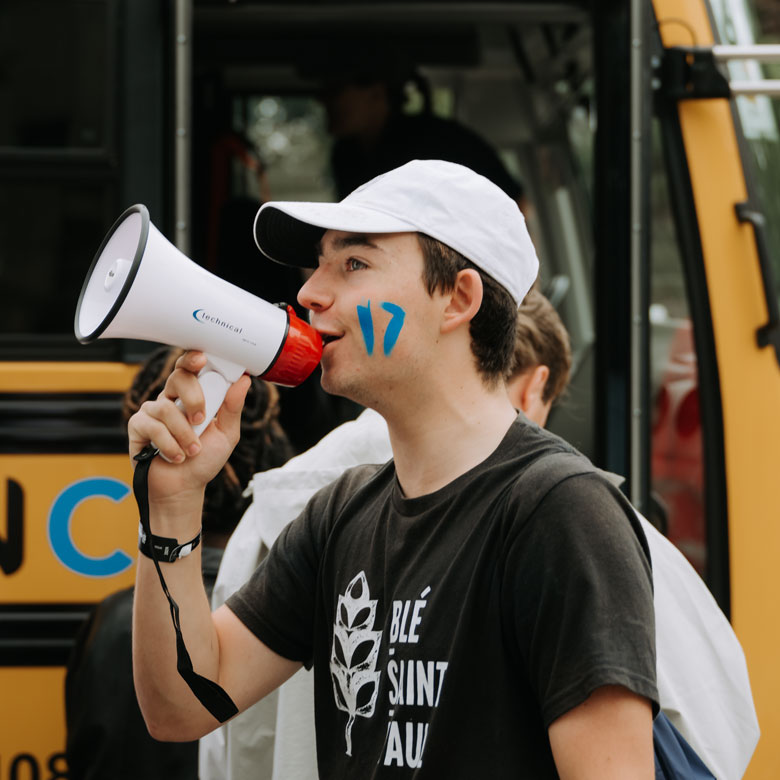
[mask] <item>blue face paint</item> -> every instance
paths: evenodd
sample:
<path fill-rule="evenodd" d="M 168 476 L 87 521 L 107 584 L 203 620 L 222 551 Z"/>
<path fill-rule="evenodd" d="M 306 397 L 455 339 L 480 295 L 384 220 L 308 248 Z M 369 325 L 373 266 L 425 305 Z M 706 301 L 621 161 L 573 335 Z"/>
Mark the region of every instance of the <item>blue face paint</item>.
<path fill-rule="evenodd" d="M 367 351 L 368 355 L 372 355 L 374 346 L 374 337 L 372 316 L 370 309 L 370 299 L 366 306 L 358 305 L 357 308 L 358 317 Z"/>
<path fill-rule="evenodd" d="M 405 319 L 405 312 L 402 307 L 390 302 L 384 302 L 381 307 L 392 315 L 385 331 L 383 347 L 386 356 L 391 353 L 397 341 Z"/>

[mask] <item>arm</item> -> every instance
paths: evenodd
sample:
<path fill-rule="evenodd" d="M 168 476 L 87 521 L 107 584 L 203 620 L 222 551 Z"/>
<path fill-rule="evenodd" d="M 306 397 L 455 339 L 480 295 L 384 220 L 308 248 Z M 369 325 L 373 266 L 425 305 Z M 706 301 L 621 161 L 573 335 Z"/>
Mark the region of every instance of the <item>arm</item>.
<path fill-rule="evenodd" d="M 149 506 L 153 534 L 185 540 L 193 538 L 200 528 L 205 485 L 218 473 L 238 439 L 241 408 L 249 383 L 245 376 L 232 386 L 216 419 L 198 439 L 191 426 L 203 412 L 203 397 L 195 374 L 206 361 L 200 353 L 185 353 L 157 401 L 146 402 L 128 425 L 131 458 L 151 440 L 172 463 L 156 458 L 149 472 Z M 212 616 L 202 581 L 200 546 L 192 554 L 171 564 L 161 564 L 170 593 L 179 606 L 183 635 L 196 672 L 220 684 L 242 710 L 267 693 L 293 673 L 299 665 L 273 653 L 225 610 Z M 158 739 L 194 740 L 220 724 L 200 704 L 176 670 L 176 648 L 169 606 L 163 593 L 152 561 L 139 553 L 133 619 L 133 666 L 137 695 L 149 732 Z M 180 397 L 186 411 L 182 412 L 173 402 Z"/>
<path fill-rule="evenodd" d="M 595 690 L 586 700 L 557 719 L 549 726 L 548 733 L 555 763 L 562 780 L 653 780 L 654 769 L 651 704 L 648 700 L 619 686 L 605 686 Z"/>

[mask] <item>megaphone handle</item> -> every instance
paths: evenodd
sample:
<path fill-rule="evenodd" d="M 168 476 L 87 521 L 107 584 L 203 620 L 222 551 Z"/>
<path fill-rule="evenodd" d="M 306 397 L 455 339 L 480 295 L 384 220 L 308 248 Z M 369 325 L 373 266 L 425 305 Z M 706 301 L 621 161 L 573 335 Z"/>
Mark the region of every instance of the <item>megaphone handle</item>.
<path fill-rule="evenodd" d="M 205 403 L 205 419 L 197 425 L 193 426 L 195 432 L 198 436 L 203 432 L 217 413 L 230 386 L 244 374 L 245 368 L 229 361 L 207 354 L 208 362 L 198 374 L 198 379 L 204 395 Z M 181 405 L 179 400 L 177 405 Z"/>
<path fill-rule="evenodd" d="M 231 384 L 238 380 L 245 371 L 244 367 L 226 360 L 206 354 L 207 363 L 197 376 L 204 395 L 205 405 L 205 417 L 203 421 L 192 428 L 199 437 L 217 413 Z M 176 404 L 179 408 L 183 408 L 181 401 L 177 399 Z M 161 451 L 160 455 L 165 460 L 170 462 Z M 157 449 L 155 443 L 151 442 L 152 446 Z"/>

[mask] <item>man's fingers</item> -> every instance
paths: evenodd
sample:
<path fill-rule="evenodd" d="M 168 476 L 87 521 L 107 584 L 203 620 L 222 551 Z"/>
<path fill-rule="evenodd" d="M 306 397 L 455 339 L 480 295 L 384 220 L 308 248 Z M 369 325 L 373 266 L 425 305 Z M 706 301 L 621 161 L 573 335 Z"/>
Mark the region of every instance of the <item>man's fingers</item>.
<path fill-rule="evenodd" d="M 186 352 L 178 358 L 175 364 L 175 368 L 180 369 L 194 373 L 198 372 L 206 365 L 207 359 L 203 352 L 191 350 Z"/>
<path fill-rule="evenodd" d="M 131 440 L 140 445 L 139 450 L 147 441 L 153 441 L 155 445 L 168 460 L 179 463 L 186 456 L 195 455 L 201 449 L 198 438 L 184 414 L 172 400 L 164 398 L 156 400 L 144 403 L 138 413 L 132 417 L 129 429 Z"/>
<path fill-rule="evenodd" d="M 178 401 L 180 407 L 189 420 L 190 424 L 196 425 L 203 421 L 205 412 L 205 400 L 202 388 L 196 375 L 186 368 L 176 368 L 168 379 L 160 397 L 173 401 Z"/>
<path fill-rule="evenodd" d="M 245 374 L 228 389 L 222 405 L 217 416 L 217 422 L 219 429 L 229 434 L 235 427 L 235 434 L 237 440 L 240 421 L 240 417 L 241 413 L 247 393 L 251 385 L 251 378 Z"/>

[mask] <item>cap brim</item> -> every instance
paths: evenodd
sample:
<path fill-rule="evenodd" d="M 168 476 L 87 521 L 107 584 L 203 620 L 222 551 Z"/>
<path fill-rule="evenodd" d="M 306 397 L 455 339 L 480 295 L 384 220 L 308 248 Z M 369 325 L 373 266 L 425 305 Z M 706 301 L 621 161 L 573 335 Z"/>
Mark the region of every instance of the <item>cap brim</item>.
<path fill-rule="evenodd" d="M 282 264 L 303 267 L 316 267 L 318 258 L 318 244 L 326 230 L 336 230 L 348 232 L 373 234 L 407 232 L 419 230 L 414 225 L 398 218 L 360 206 L 354 206 L 347 203 L 289 202 L 269 202 L 261 207 L 256 216 L 254 224 L 254 239 L 261 252 L 272 260 Z"/>

